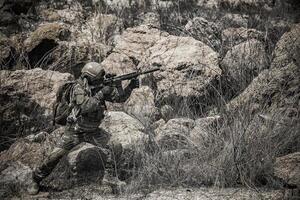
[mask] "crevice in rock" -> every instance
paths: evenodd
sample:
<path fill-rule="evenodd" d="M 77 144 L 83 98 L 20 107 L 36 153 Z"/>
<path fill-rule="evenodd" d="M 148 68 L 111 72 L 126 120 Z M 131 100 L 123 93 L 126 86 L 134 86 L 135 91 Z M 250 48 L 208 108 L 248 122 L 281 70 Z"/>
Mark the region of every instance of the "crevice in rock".
<path fill-rule="evenodd" d="M 53 58 L 50 56 L 53 51 L 58 45 L 54 40 L 48 39 L 43 39 L 40 43 L 40 44 L 36 46 L 33 50 L 28 53 L 28 58 L 31 68 L 34 68 L 42 65 L 43 66 L 53 63 Z"/>
<path fill-rule="evenodd" d="M 10 9 L 14 14 L 19 15 L 23 14 L 27 14 L 32 6 L 33 6 L 33 2 L 23 2 L 21 3 L 16 3 L 12 5 Z"/>

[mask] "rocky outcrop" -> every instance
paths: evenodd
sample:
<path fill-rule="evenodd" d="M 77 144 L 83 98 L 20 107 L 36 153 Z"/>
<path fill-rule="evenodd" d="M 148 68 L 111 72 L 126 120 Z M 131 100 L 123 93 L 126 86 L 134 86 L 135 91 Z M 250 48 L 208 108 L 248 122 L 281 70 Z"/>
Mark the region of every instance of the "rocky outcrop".
<path fill-rule="evenodd" d="M 12 90 L 16 93 L 22 93 L 22 94 L 30 97 L 34 101 L 41 107 L 45 109 L 44 115 L 51 115 L 56 93 L 60 85 L 69 80 L 72 80 L 72 75 L 65 73 L 61 73 L 54 71 L 44 70 L 37 68 L 32 70 L 26 70 L 8 71 L 6 70 L 0 71 L 0 86 L 2 91 L 7 90 Z"/>
<path fill-rule="evenodd" d="M 41 186 L 57 190 L 68 189 L 77 186 L 93 182 L 99 183 L 102 179 L 107 156 L 103 149 L 88 143 L 82 143 L 73 149 L 65 156 L 61 159 L 55 168 L 48 177 L 41 182 Z M 1 173 L 0 178 L 2 180 L 7 180 L 16 188 L 21 191 L 26 190 L 26 186 L 32 181 L 32 170 L 41 165 L 45 159 L 49 156 L 59 141 L 65 129 L 61 128 L 46 136 L 43 141 L 33 142 L 27 138 L 16 141 L 7 151 L 1 152 L 0 157 L 0 169 Z M 19 175 L 20 182 L 16 181 L 14 177 L 9 175 L 14 174 Z M 0 189 L 7 189 L 1 187 Z"/>
<path fill-rule="evenodd" d="M 202 103 L 206 102 L 212 91 L 211 87 L 220 76 L 221 72 L 218 66 L 218 54 L 205 44 L 190 37 L 183 37 L 173 36 L 161 31 L 145 26 L 127 29 L 122 35 L 118 41 L 113 53 L 108 56 L 102 63 L 106 70 L 119 74 L 132 72 L 137 65 L 143 69 L 148 69 L 152 66 L 161 66 L 164 71 L 154 73 L 149 84 L 153 88 L 158 91 L 157 100 L 162 104 L 169 104 L 173 105 L 182 100 L 187 100 L 186 107 L 190 105 L 189 101 L 197 102 L 197 99 L 201 99 Z"/>
<path fill-rule="evenodd" d="M 0 198 L 3 199 L 7 199 L 13 195 L 17 195 L 21 193 L 26 192 L 26 188 L 31 184 L 32 176 L 32 170 L 27 166 L 19 162 L 17 162 L 12 164 L 12 165 L 0 172 L 0 178 L 1 176 L 0 183 Z"/>
<path fill-rule="evenodd" d="M 276 158 L 276 160 L 274 166 L 274 175 L 282 179 L 286 183 L 291 186 L 295 186 L 299 188 L 297 189 L 300 189 L 300 152 L 295 152 L 297 153 L 288 154 L 288 155 Z"/>
<path fill-rule="evenodd" d="M 145 128 L 141 122 L 123 112 L 116 112 L 112 111 L 107 113 L 106 116 L 102 122 L 100 126 L 100 127 L 111 134 L 110 143 L 115 144 L 121 144 L 123 149 L 126 150 L 131 150 L 135 149 L 136 145 L 142 144 L 145 140 L 146 137 L 145 132 Z"/>
<path fill-rule="evenodd" d="M 187 118 L 177 118 L 169 120 L 167 123 L 161 123 L 155 130 L 155 140 L 160 147 L 165 151 L 182 150 L 188 150 L 192 152 L 192 150 L 201 150 L 203 153 L 209 145 L 214 139 L 216 131 L 220 122 L 220 117 L 218 116 L 211 117 L 201 118 L 194 120 Z"/>
<path fill-rule="evenodd" d="M 243 110 L 245 107 L 249 110 L 249 114 L 253 114 L 257 113 L 262 110 L 276 112 L 282 116 L 289 116 L 294 117 L 298 116 L 298 105 L 299 107 L 298 95 L 300 91 L 299 84 L 300 76 L 299 67 L 292 63 L 291 63 L 285 67 L 278 69 L 266 70 L 259 74 L 259 76 L 253 80 L 251 84 L 237 97 L 227 104 L 227 108 L 232 112 L 233 111 Z"/>
<path fill-rule="evenodd" d="M 220 41 L 220 31 L 218 27 L 215 23 L 207 21 L 207 20 L 201 17 L 196 17 L 188 22 L 185 26 L 185 30 L 187 33 L 189 35 L 193 37 L 198 40 L 199 40 L 203 42 L 209 46 L 215 49 L 219 49 L 220 47 L 221 42 Z"/>
<path fill-rule="evenodd" d="M 155 139 L 159 146 L 164 150 L 174 150 L 179 149 L 188 148 L 191 144 L 189 140 L 190 131 L 194 128 L 195 124 L 194 120 L 186 118 L 175 118 L 177 119 L 172 119 L 170 120 L 165 124 L 159 127 L 155 130 Z M 190 146 L 191 149 L 193 147 L 191 146 Z"/>
<path fill-rule="evenodd" d="M 50 127 L 52 126 L 52 117 L 53 107 L 56 97 L 56 93 L 60 85 L 66 81 L 71 80 L 72 76 L 69 74 L 63 74 L 55 71 L 43 70 L 37 68 L 33 70 L 24 70 L 10 71 L 4 70 L 0 71 L 0 86 L 1 90 L 0 95 L 0 118 L 1 124 L 0 133 L 1 137 L 0 140 L 2 144 L 0 150 L 3 150 L 7 148 L 14 142 L 15 138 L 28 135 Z"/>
<path fill-rule="evenodd" d="M 56 190 L 60 190 L 73 188 L 77 186 L 80 186 L 92 183 L 97 183 L 101 184 L 102 179 L 104 175 L 107 156 L 101 148 L 88 143 L 82 143 L 72 149 L 68 155 L 62 158 L 51 174 L 44 179 L 41 183 L 42 186 Z"/>
<path fill-rule="evenodd" d="M 106 131 L 111 134 L 110 140 L 108 144 L 114 152 L 113 158 L 116 165 L 118 177 L 122 180 L 125 180 L 132 176 L 132 169 L 140 165 L 140 156 L 144 149 L 145 145 L 148 141 L 148 136 L 145 134 L 146 132 L 145 128 L 142 123 L 138 120 L 130 116 L 123 112 L 112 111 L 107 113 L 105 117 L 100 126 L 100 127 Z"/>
<path fill-rule="evenodd" d="M 124 107 L 126 112 L 132 115 L 146 126 L 148 126 L 153 122 L 159 117 L 159 112 L 158 108 L 155 107 L 155 100 L 153 91 L 149 87 L 145 86 L 143 86 L 133 91 L 129 99 L 125 102 Z"/>
<path fill-rule="evenodd" d="M 294 62 L 295 64 L 299 66 L 300 64 L 300 36 L 299 38 L 300 32 L 300 24 L 295 24 L 290 31 L 286 32 L 280 39 L 276 45 L 274 52 L 274 58 L 272 63 L 271 68 L 281 68 L 286 67 L 289 63 Z"/>
<path fill-rule="evenodd" d="M 264 46 L 262 43 L 254 39 L 250 40 L 235 46 L 230 50 L 227 53 L 221 63 L 222 68 L 228 76 L 228 77 L 232 82 L 232 86 L 236 91 L 240 91 L 246 88 L 253 78 L 257 76 L 262 70 L 267 68 L 267 57 Z"/>

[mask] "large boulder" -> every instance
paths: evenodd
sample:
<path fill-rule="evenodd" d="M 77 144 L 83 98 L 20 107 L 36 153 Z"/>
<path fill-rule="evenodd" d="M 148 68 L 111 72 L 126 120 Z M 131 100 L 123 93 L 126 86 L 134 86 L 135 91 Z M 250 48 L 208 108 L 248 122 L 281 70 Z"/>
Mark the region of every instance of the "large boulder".
<path fill-rule="evenodd" d="M 44 115 L 51 115 L 54 102 L 55 102 L 55 96 L 59 86 L 65 82 L 73 79 L 72 75 L 65 73 L 60 73 L 55 71 L 47 70 L 43 70 L 38 68 L 31 70 L 24 70 L 10 71 L 4 70 L 0 71 L 1 87 L 1 91 L 8 90 L 13 87 L 13 91 L 17 93 L 21 93 L 33 100 L 40 106 L 45 109 Z"/>
<path fill-rule="evenodd" d="M 191 119 L 187 118 L 176 118 L 170 120 L 165 124 L 161 126 L 158 127 L 155 131 L 155 140 L 160 147 L 164 150 L 168 150 L 185 149 L 191 147 L 191 142 L 189 141 L 190 131 L 194 128 L 195 124 L 195 121 Z"/>
<path fill-rule="evenodd" d="M 78 23 L 70 23 L 57 22 L 45 23 L 38 26 L 37 29 L 30 33 L 28 38 L 23 43 L 23 51 L 26 52 L 26 63 L 28 68 L 34 68 L 39 67 L 45 69 L 49 69 L 64 72 L 69 72 L 77 75 L 85 63 L 92 60 L 100 63 L 111 49 L 110 47 L 104 44 L 112 35 L 118 32 L 117 30 L 119 26 L 117 24 L 118 20 L 116 17 L 108 15 L 100 15 L 98 16 L 89 18 L 85 23 L 78 25 Z M 83 16 L 79 18 L 83 21 Z"/>
<path fill-rule="evenodd" d="M 283 180 L 289 185 L 298 187 L 299 190 L 300 188 L 300 152 L 295 152 L 297 153 L 288 154 L 288 155 L 276 158 L 276 160 L 274 166 L 274 173 L 275 175 Z"/>
<path fill-rule="evenodd" d="M 55 62 L 55 58 L 52 53 L 58 46 L 60 41 L 64 41 L 68 39 L 70 35 L 70 32 L 66 24 L 60 23 L 47 23 L 40 26 L 33 32 L 30 35 L 24 42 L 24 49 L 27 53 L 28 59 L 28 63 L 30 68 L 34 68 L 40 65 L 47 65 Z"/>
<path fill-rule="evenodd" d="M 288 118 L 293 118 L 299 116 L 299 99 L 300 86 L 300 74 L 299 67 L 293 63 L 291 63 L 285 67 L 281 68 L 277 68 L 269 70 L 265 70 L 259 74 L 245 90 L 238 96 L 232 100 L 227 104 L 227 108 L 231 113 L 246 109 L 248 110 L 247 112 L 251 115 L 260 112 L 267 112 L 276 113 L 281 116 L 285 116 Z"/>
<path fill-rule="evenodd" d="M 105 116 L 105 117 L 100 126 L 100 127 L 111 134 L 110 142 L 108 143 L 115 144 L 121 144 L 123 149 L 126 150 L 134 150 L 137 145 L 142 145 L 145 140 L 146 136 L 145 132 L 145 128 L 141 122 L 134 118 L 123 112 L 115 111 L 111 111 L 113 112 L 108 112 Z"/>
<path fill-rule="evenodd" d="M 181 106 L 190 107 L 190 101 L 193 101 L 195 106 L 200 106 L 197 102 L 201 98 L 201 104 L 210 103 L 209 99 L 213 86 L 221 74 L 221 70 L 218 66 L 218 54 L 205 44 L 190 37 L 183 37 L 173 36 L 159 30 L 145 26 L 139 26 L 139 27 L 127 29 L 121 36 L 118 41 L 113 53 L 108 56 L 102 63 L 106 70 L 119 74 L 133 72 L 137 66 L 143 69 L 151 68 L 151 66 L 162 66 L 163 72 L 154 72 L 154 77 L 147 79 L 150 80 L 146 84 L 158 91 L 157 100 L 161 105 L 168 104 L 176 105 L 180 101 L 184 99 L 188 102 Z M 177 109 L 183 109 L 182 107 Z"/>
<path fill-rule="evenodd" d="M 0 198 L 3 199 L 8 199 L 13 196 L 21 193 L 26 192 L 26 188 L 33 182 L 28 181 L 33 179 L 32 178 L 32 170 L 27 166 L 19 162 L 16 162 L 11 165 L 7 168 L 0 172 L 0 178 L 1 176 L 0 183 Z"/>
<path fill-rule="evenodd" d="M 102 179 L 104 175 L 106 165 L 107 157 L 105 151 L 101 148 L 88 143 L 81 143 L 75 147 L 64 157 L 60 161 L 51 174 L 44 179 L 41 183 L 42 186 L 53 189 L 58 190 L 68 189 L 87 184 L 92 183 L 97 183 L 101 184 Z"/>
<path fill-rule="evenodd" d="M 286 32 L 280 39 L 276 45 L 274 52 L 274 58 L 272 63 L 271 68 L 279 68 L 286 67 L 289 63 L 294 62 L 295 64 L 299 66 L 300 64 L 300 35 L 300 24 L 295 24 L 290 31 Z"/>
<path fill-rule="evenodd" d="M 104 174 L 105 165 L 107 157 L 105 151 L 101 148 L 88 143 L 81 143 L 75 147 L 66 155 L 61 159 L 50 175 L 40 183 L 44 187 L 58 190 L 67 189 L 89 183 L 101 181 Z M 6 151 L 2 152 L 0 155 L 0 162 L 1 180 L 6 179 L 10 173 L 14 173 L 13 170 L 17 167 L 19 169 L 20 173 L 26 175 L 26 179 L 21 179 L 18 181 L 10 181 L 17 186 L 21 186 L 19 191 L 21 191 L 27 188 L 23 188 L 33 180 L 31 174 L 33 169 L 42 165 L 43 161 L 49 157 L 51 152 L 54 150 L 64 132 L 64 128 L 60 128 L 50 134 L 46 134 L 43 140 L 37 141 L 39 140 L 33 141 L 28 137 L 17 141 Z"/>
<path fill-rule="evenodd" d="M 215 23 L 207 21 L 207 20 L 201 17 L 195 17 L 195 18 L 189 21 L 185 26 L 185 30 L 187 33 L 189 35 L 193 37 L 198 40 L 202 41 L 203 42 L 209 46 L 215 49 L 219 49 L 220 47 L 221 42 L 220 41 L 220 31 L 218 27 Z"/>
<path fill-rule="evenodd" d="M 1 124 L 0 133 L 1 137 L 0 140 L 2 144 L 0 150 L 3 150 L 7 148 L 13 143 L 16 138 L 37 132 L 46 128 L 51 128 L 52 124 L 53 105 L 56 99 L 55 95 L 60 85 L 65 82 L 72 79 L 71 74 L 64 74 L 53 71 L 48 71 L 36 68 L 32 70 L 26 70 L 8 71 L 4 70 L 0 71 L 0 117 Z"/>
<path fill-rule="evenodd" d="M 125 102 L 124 107 L 126 112 L 134 116 L 141 122 L 146 126 L 148 126 L 158 118 L 159 113 L 158 108 L 155 107 L 155 101 L 154 94 L 152 90 L 152 89 L 147 86 L 144 86 L 134 90 L 128 100 Z"/>
<path fill-rule="evenodd" d="M 220 116 L 211 116 L 213 117 L 199 118 L 194 120 L 187 118 L 175 118 L 170 120 L 166 123 L 163 123 L 155 129 L 155 140 L 160 147 L 165 151 L 182 150 L 199 150 L 203 152 L 207 150 L 209 152 L 209 147 L 215 139 L 216 132 L 220 122 Z"/>
<path fill-rule="evenodd" d="M 229 80 L 233 82 L 234 90 L 240 91 L 246 88 L 253 78 L 257 76 L 262 70 L 267 68 L 267 57 L 264 46 L 262 43 L 254 39 L 252 39 L 247 41 L 233 47 L 232 49 L 228 51 L 221 63 L 222 68 L 225 72 Z"/>
<path fill-rule="evenodd" d="M 138 120 L 134 118 L 123 112 L 112 111 L 107 113 L 105 117 L 100 126 L 100 127 L 106 131 L 111 134 L 110 140 L 108 144 L 113 151 L 113 158 L 116 165 L 117 172 L 118 176 L 121 180 L 125 180 L 131 177 L 133 168 L 140 165 L 140 157 L 142 152 L 144 151 L 145 145 L 148 141 L 148 135 L 145 134 L 146 130 L 143 124 Z"/>

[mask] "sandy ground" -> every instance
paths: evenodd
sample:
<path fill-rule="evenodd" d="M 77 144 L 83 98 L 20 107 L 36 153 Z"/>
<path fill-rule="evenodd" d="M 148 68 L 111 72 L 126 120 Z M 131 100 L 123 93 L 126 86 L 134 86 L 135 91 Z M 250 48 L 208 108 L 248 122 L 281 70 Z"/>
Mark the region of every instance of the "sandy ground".
<path fill-rule="evenodd" d="M 283 191 L 260 189 L 254 190 L 243 188 L 227 188 L 223 189 L 217 188 L 197 188 L 163 189 L 159 190 L 146 194 L 131 194 L 109 195 L 104 195 L 105 189 L 97 187 L 92 187 L 86 188 L 78 188 L 66 191 L 59 192 L 48 194 L 50 193 L 41 193 L 35 196 L 24 196 L 20 199 L 37 199 L 41 200 L 46 199 L 69 199 L 102 200 L 126 200 L 130 199 L 135 200 L 139 200 L 143 199 L 148 200 L 157 200 L 155 199 L 164 200 L 278 200 L 283 199 Z"/>

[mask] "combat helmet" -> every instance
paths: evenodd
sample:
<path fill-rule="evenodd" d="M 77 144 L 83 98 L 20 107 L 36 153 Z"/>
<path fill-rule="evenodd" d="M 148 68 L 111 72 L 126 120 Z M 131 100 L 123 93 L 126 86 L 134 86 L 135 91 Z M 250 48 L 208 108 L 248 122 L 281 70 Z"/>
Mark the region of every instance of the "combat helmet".
<path fill-rule="evenodd" d="M 82 69 L 81 72 L 81 76 L 85 78 L 87 78 L 91 80 L 92 80 L 104 77 L 105 73 L 105 71 L 101 65 L 99 63 L 95 62 L 90 62 L 86 64 L 85 65 Z"/>

